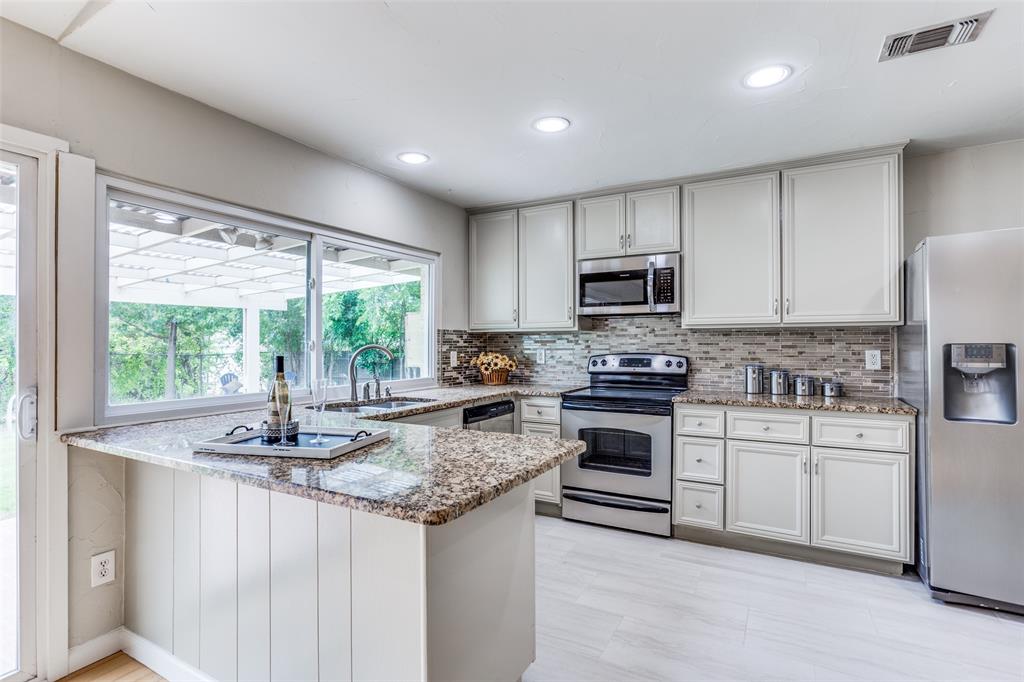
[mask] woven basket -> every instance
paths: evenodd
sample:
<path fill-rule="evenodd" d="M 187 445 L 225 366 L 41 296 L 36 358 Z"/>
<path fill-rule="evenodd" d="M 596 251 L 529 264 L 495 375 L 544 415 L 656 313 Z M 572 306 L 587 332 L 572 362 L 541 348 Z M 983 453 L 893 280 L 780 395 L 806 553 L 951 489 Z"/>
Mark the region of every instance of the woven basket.
<path fill-rule="evenodd" d="M 486 385 L 503 385 L 508 384 L 509 370 L 505 369 L 506 370 L 497 370 L 490 372 L 485 372 L 481 371 L 482 382 Z"/>

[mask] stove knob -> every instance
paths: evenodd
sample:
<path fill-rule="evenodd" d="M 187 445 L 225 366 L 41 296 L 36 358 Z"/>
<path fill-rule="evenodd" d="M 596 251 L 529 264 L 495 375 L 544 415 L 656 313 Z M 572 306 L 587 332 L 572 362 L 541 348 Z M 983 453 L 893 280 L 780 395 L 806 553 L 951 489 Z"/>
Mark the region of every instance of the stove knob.
<path fill-rule="evenodd" d="M 596 366 L 598 365 L 598 361 L 596 359 L 591 361 L 591 366 Z"/>
<path fill-rule="evenodd" d="M 671 368 L 672 364 L 672 362 L 671 360 L 667 360 L 665 361 L 665 365 L 667 368 Z"/>
<path fill-rule="evenodd" d="M 600 363 L 602 366 L 606 366 L 608 363 L 606 359 L 602 359 Z"/>
<path fill-rule="evenodd" d="M 684 365 L 685 364 L 681 361 L 677 361 L 676 363 L 676 367 L 678 368 L 682 368 Z"/>

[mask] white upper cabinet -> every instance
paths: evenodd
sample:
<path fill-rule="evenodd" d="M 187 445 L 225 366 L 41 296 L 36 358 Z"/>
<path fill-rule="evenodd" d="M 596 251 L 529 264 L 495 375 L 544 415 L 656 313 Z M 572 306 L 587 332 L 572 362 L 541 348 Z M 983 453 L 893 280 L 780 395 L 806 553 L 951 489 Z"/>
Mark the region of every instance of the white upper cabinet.
<path fill-rule="evenodd" d="M 519 296 L 519 329 L 571 329 L 574 325 L 574 276 L 572 202 L 521 209 L 519 213 Z"/>
<path fill-rule="evenodd" d="M 625 253 L 626 230 L 625 225 L 625 193 L 607 196 L 581 199 L 576 202 L 576 259 L 586 259 L 621 256 Z"/>
<path fill-rule="evenodd" d="M 680 223 L 679 186 L 626 193 L 626 254 L 632 255 L 677 252 L 680 250 Z"/>
<path fill-rule="evenodd" d="M 817 324 L 896 323 L 900 322 L 901 227 L 899 189 L 899 155 L 890 155 L 785 170 L 782 175 L 783 228 L 783 323 L 813 325 Z"/>
<path fill-rule="evenodd" d="M 688 184 L 683 189 L 683 326 L 760 326 L 780 323 L 780 267 L 779 172 L 767 173 Z"/>
<path fill-rule="evenodd" d="M 469 276 L 470 326 L 474 329 L 507 329 L 516 327 L 518 299 L 517 211 L 512 210 L 495 213 L 471 216 L 469 236 Z"/>

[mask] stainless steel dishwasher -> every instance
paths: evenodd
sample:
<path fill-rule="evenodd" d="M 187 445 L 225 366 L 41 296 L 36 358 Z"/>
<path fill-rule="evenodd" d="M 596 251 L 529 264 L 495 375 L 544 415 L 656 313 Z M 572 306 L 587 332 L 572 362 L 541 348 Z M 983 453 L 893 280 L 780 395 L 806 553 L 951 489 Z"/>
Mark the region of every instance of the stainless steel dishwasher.
<path fill-rule="evenodd" d="M 466 408 L 463 412 L 463 429 L 505 433 L 514 433 L 515 427 L 514 421 L 515 403 L 511 400 L 505 400 Z"/>

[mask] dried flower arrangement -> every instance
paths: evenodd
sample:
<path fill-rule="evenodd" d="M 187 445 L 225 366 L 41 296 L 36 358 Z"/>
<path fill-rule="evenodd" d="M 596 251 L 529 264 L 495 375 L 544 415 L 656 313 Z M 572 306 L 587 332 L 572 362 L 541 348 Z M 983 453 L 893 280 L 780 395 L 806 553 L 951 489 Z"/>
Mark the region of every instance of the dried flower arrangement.
<path fill-rule="evenodd" d="M 470 365 L 478 367 L 484 384 L 493 385 L 502 385 L 507 383 L 509 372 L 517 369 L 518 365 L 515 359 L 501 353 L 489 352 L 484 352 L 470 360 Z"/>

